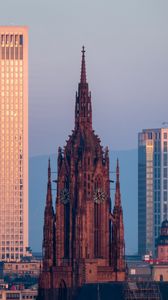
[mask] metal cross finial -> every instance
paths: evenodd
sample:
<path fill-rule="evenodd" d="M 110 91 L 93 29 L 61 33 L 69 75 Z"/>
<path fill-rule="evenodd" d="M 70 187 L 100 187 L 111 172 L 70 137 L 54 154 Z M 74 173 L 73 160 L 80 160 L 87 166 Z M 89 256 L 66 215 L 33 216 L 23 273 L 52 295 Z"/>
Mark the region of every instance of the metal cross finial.
<path fill-rule="evenodd" d="M 83 45 L 82 49 L 82 53 L 84 56 L 85 51 L 85 47 Z"/>

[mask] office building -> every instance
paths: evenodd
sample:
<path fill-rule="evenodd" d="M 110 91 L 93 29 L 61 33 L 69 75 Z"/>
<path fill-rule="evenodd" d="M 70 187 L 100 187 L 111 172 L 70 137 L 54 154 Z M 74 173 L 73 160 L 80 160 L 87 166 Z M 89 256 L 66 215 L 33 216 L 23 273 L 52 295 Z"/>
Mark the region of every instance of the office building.
<path fill-rule="evenodd" d="M 140 255 L 148 254 L 156 255 L 155 251 L 157 239 L 160 233 L 160 229 L 162 221 L 168 217 L 168 146 L 168 128 L 161 128 L 157 129 L 146 129 L 139 133 L 138 140 L 138 250 Z"/>
<path fill-rule="evenodd" d="M 37 288 L 21 289 L 18 290 L 14 285 L 10 291 L 10 289 L 6 289 L 0 290 L 0 299 L 5 300 L 9 300 L 7 299 L 14 300 L 18 300 L 27 299 L 27 300 L 37 299 Z"/>
<path fill-rule="evenodd" d="M 26 249 L 28 245 L 28 31 L 26 27 L 14 26 L 1 26 L 0 29 L 0 260 L 18 260 L 26 254 Z"/>

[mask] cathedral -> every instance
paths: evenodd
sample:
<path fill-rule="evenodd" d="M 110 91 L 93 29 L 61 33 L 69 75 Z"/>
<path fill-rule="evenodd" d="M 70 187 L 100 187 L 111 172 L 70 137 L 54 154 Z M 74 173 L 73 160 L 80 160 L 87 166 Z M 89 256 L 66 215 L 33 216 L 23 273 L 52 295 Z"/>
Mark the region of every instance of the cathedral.
<path fill-rule="evenodd" d="M 39 294 L 38 299 L 43 300 L 66 300 L 79 299 L 80 289 L 84 286 L 95 283 L 124 282 L 126 276 L 123 213 L 121 202 L 119 171 L 119 160 L 116 164 L 116 187 L 114 205 L 112 208 L 110 193 L 109 158 L 108 148 L 102 149 L 100 138 L 95 133 L 92 127 L 92 110 L 91 95 L 86 77 L 85 54 L 84 46 L 82 50 L 81 75 L 76 95 L 75 112 L 75 120 L 74 129 L 68 139 L 64 148 L 58 148 L 56 188 L 57 192 L 55 208 L 53 208 L 52 195 L 51 170 L 50 160 L 48 166 L 48 178 L 46 202 L 44 217 L 43 240 L 43 264 L 39 281 Z"/>

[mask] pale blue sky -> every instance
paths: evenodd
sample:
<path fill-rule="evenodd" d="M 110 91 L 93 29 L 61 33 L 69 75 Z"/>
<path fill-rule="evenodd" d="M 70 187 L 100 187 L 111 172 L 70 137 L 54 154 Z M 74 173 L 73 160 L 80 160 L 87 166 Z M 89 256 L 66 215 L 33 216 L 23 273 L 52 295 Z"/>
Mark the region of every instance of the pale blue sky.
<path fill-rule="evenodd" d="M 59 144 L 62 145 L 73 127 L 75 94 L 80 73 L 80 53 L 82 45 L 86 45 L 87 75 L 92 93 L 93 111 L 93 121 L 95 130 L 100 136 L 104 145 L 109 145 L 111 149 L 128 149 L 137 147 L 137 132 L 146 127 L 159 127 L 163 121 L 168 121 L 168 8 L 168 0 L 107 0 L 103 1 L 95 0 L 73 0 L 69 1 L 47 0 L 6 0 L 1 2 L 0 18 L 2 25 L 29 25 L 29 115 L 30 155 L 55 152 Z"/>

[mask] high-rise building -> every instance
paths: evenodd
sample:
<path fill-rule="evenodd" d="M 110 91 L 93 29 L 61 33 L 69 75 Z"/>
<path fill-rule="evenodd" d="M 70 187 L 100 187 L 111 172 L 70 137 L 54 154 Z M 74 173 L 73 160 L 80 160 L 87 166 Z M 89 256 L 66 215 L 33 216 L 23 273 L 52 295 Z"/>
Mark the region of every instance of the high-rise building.
<path fill-rule="evenodd" d="M 139 133 L 138 138 L 138 250 L 140 255 L 148 253 L 155 255 L 155 251 L 157 239 L 160 233 L 160 229 L 162 221 L 168 217 L 168 128 L 160 128 L 158 129 L 146 129 Z"/>
<path fill-rule="evenodd" d="M 0 260 L 18 260 L 26 254 L 26 249 L 28 245 L 28 31 L 26 27 L 16 26 L 1 26 L 0 29 Z"/>
<path fill-rule="evenodd" d="M 124 233 L 123 214 L 121 200 L 119 174 L 119 163 L 117 160 L 116 177 L 116 187 L 115 200 L 113 209 L 111 208 L 110 189 L 109 156 L 108 148 L 103 149 L 99 138 L 94 132 L 92 125 L 92 110 L 91 95 L 86 78 L 85 59 L 85 51 L 83 46 L 82 54 L 81 73 L 81 77 L 76 96 L 75 111 L 75 124 L 74 129 L 68 140 L 64 149 L 59 148 L 58 153 L 57 166 L 58 174 L 56 182 L 57 182 L 56 210 L 53 209 L 51 187 L 51 176 L 50 161 L 48 168 L 48 179 L 46 203 L 44 218 L 43 239 L 43 267 L 39 282 L 39 300 L 62 299 L 74 299 L 75 292 L 84 285 L 95 282 L 98 283 L 113 281 L 125 281 L 125 261 L 124 256 L 125 252 Z"/>

